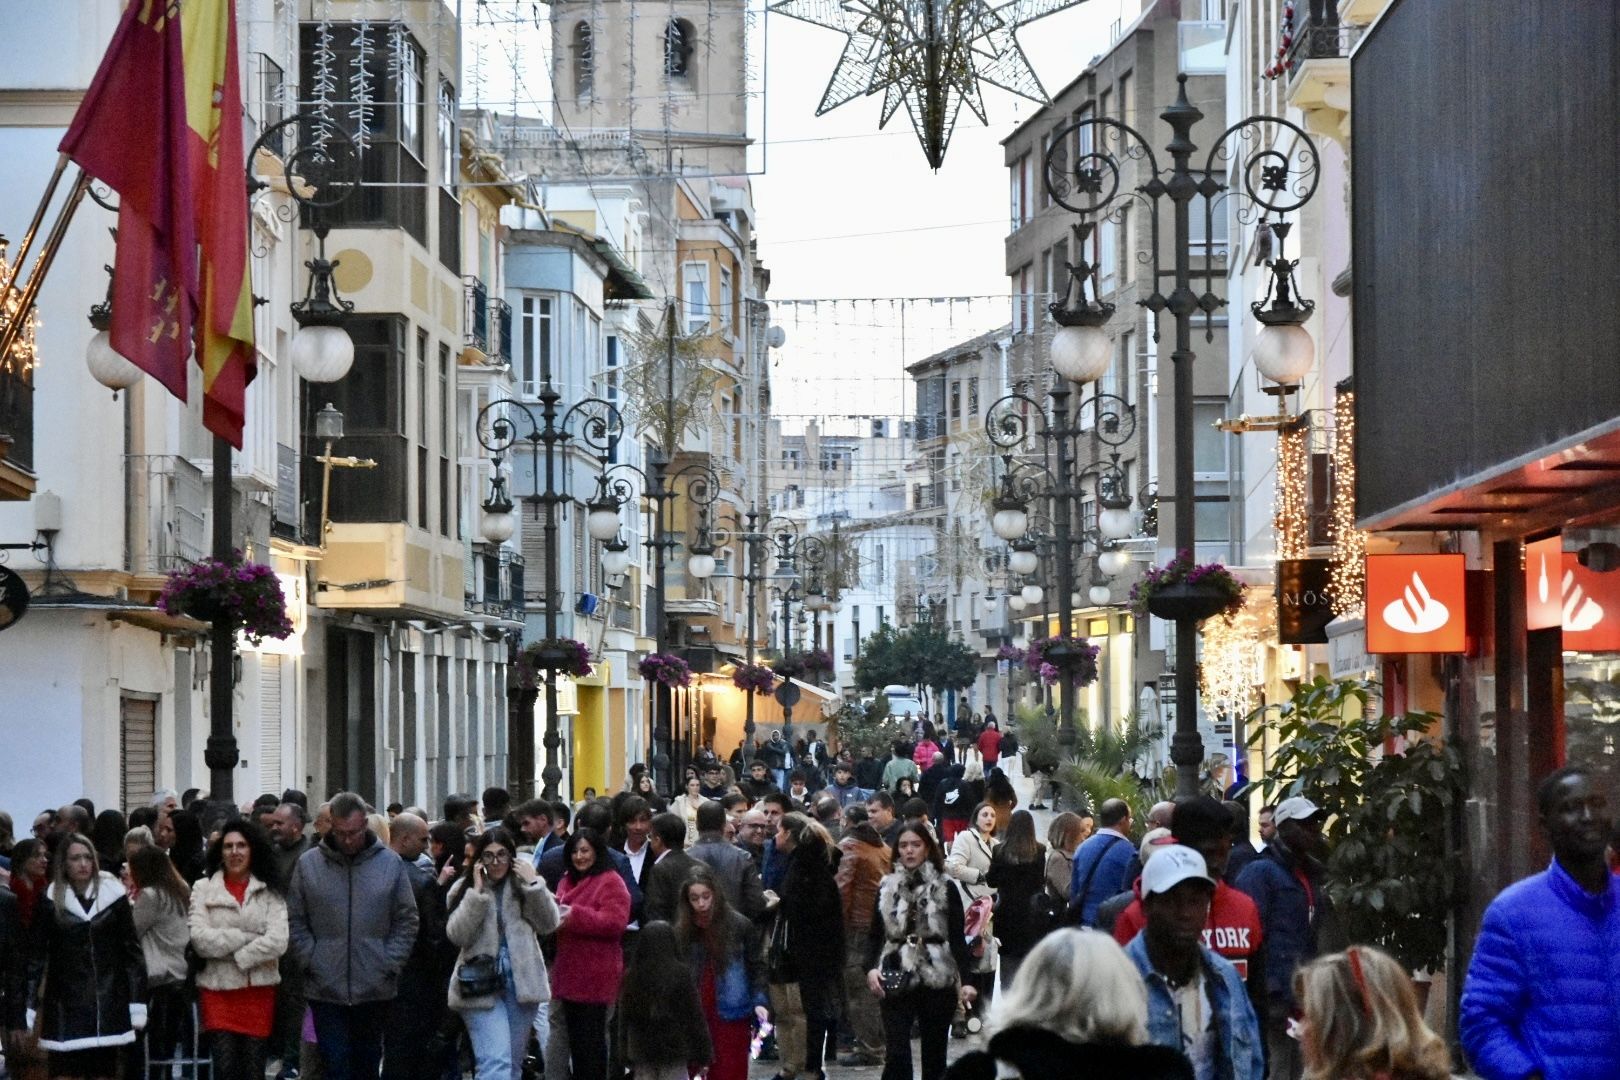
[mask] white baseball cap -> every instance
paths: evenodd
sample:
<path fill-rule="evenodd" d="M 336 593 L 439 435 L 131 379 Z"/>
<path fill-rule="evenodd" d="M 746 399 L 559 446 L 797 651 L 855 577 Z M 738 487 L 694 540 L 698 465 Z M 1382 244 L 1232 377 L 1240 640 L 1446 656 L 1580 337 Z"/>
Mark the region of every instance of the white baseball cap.
<path fill-rule="evenodd" d="M 1305 821 L 1324 812 L 1310 800 L 1302 796 L 1296 796 L 1284 800 L 1277 805 L 1273 813 L 1273 824 L 1280 824 L 1288 820 Z"/>
<path fill-rule="evenodd" d="M 1215 886 L 1214 880 L 1209 876 L 1206 863 L 1202 855 L 1192 848 L 1178 844 L 1169 844 L 1155 848 L 1145 864 L 1140 879 L 1142 896 L 1167 892 L 1185 881 L 1196 880 Z"/>

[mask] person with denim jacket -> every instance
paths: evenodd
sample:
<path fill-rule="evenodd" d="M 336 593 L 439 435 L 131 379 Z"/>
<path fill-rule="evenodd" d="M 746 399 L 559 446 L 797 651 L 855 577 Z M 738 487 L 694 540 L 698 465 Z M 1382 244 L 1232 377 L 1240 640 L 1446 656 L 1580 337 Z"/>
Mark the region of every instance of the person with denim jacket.
<path fill-rule="evenodd" d="M 1203 933 L 1216 886 L 1201 855 L 1190 848 L 1172 843 L 1151 854 L 1140 879 L 1146 926 L 1125 950 L 1142 975 L 1148 998 L 1148 1026 L 1150 1042 L 1182 1051 L 1192 1063 L 1197 1080 L 1262 1080 L 1266 1072 L 1260 1028 L 1243 983 L 1234 966 L 1204 944 Z"/>
<path fill-rule="evenodd" d="M 713 870 L 701 863 L 691 869 L 679 890 L 676 907 L 676 936 L 688 956 L 713 1051 L 707 1072 L 708 1080 L 747 1080 L 752 1023 L 768 1020 L 765 963 L 755 922 L 732 907 Z"/>

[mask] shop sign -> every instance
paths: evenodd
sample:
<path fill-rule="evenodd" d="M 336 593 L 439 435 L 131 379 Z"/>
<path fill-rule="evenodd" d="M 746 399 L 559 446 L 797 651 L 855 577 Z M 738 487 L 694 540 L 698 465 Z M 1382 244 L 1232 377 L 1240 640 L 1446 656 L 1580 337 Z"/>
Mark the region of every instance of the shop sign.
<path fill-rule="evenodd" d="M 28 588 L 21 577 L 6 567 L 0 566 L 0 631 L 4 630 L 20 620 L 27 611 L 30 598 Z"/>
<path fill-rule="evenodd" d="M 1276 594 L 1279 643 L 1290 645 L 1318 644 L 1327 643 L 1326 627 L 1333 617 L 1329 587 L 1332 560 L 1324 558 L 1279 560 L 1277 570 Z"/>
<path fill-rule="evenodd" d="M 1562 627 L 1562 647 L 1573 651 L 1594 652 L 1620 652 L 1620 573 L 1601 573 L 1584 566 L 1570 553 L 1564 552 L 1562 538 L 1555 536 L 1525 546 L 1526 629 L 1535 630 Z"/>
<path fill-rule="evenodd" d="M 1562 582 L 1563 578 L 1563 560 L 1562 537 L 1555 536 L 1525 545 L 1525 562 L 1526 629 L 1538 630 L 1563 626 Z"/>
<path fill-rule="evenodd" d="M 1464 557 L 1459 554 L 1428 554 L 1424 555 L 1370 555 L 1366 557 L 1367 618 L 1367 649 L 1371 654 L 1463 653 L 1466 649 L 1466 574 Z"/>
<path fill-rule="evenodd" d="M 1329 674 L 1332 679 L 1365 677 L 1375 666 L 1367 652 L 1365 624 L 1361 619 L 1336 621 L 1327 629 L 1329 662 Z"/>

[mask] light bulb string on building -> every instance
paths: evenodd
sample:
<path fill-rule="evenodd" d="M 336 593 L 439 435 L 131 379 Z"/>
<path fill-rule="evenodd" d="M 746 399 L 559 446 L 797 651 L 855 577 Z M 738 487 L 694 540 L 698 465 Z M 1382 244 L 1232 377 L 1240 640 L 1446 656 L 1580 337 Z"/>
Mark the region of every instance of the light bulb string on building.
<path fill-rule="evenodd" d="M 1333 452 L 1333 490 L 1331 512 L 1332 563 L 1330 569 L 1329 586 L 1334 614 L 1354 618 L 1363 611 L 1365 602 L 1365 554 L 1367 533 L 1356 527 L 1355 394 L 1348 386 L 1340 386 L 1334 403 L 1335 437 Z"/>

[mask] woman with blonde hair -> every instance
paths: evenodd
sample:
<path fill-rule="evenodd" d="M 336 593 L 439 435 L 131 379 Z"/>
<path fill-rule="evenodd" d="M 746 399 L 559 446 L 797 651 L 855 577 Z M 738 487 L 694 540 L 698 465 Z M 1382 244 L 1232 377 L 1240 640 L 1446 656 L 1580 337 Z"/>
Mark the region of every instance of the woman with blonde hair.
<path fill-rule="evenodd" d="M 1295 973 L 1295 993 L 1303 1012 L 1301 1044 L 1305 1080 L 1447 1080 L 1451 1075 L 1450 1055 L 1442 1038 L 1424 1024 L 1410 977 L 1394 959 L 1376 948 L 1355 945 L 1342 952 L 1318 958 Z"/>
<path fill-rule="evenodd" d="M 1110 937 L 1091 929 L 1063 929 L 1048 935 L 1028 953 L 1010 987 L 1005 990 L 991 1011 L 987 1049 L 963 1056 L 946 1072 L 947 1080 L 991 1080 L 996 1077 L 1019 1076 L 1028 1079 L 1062 1076 L 1130 1077 L 1134 1080 L 1193 1080 L 1193 1066 L 1179 1051 L 1147 1043 L 1147 992 L 1135 965 Z"/>

